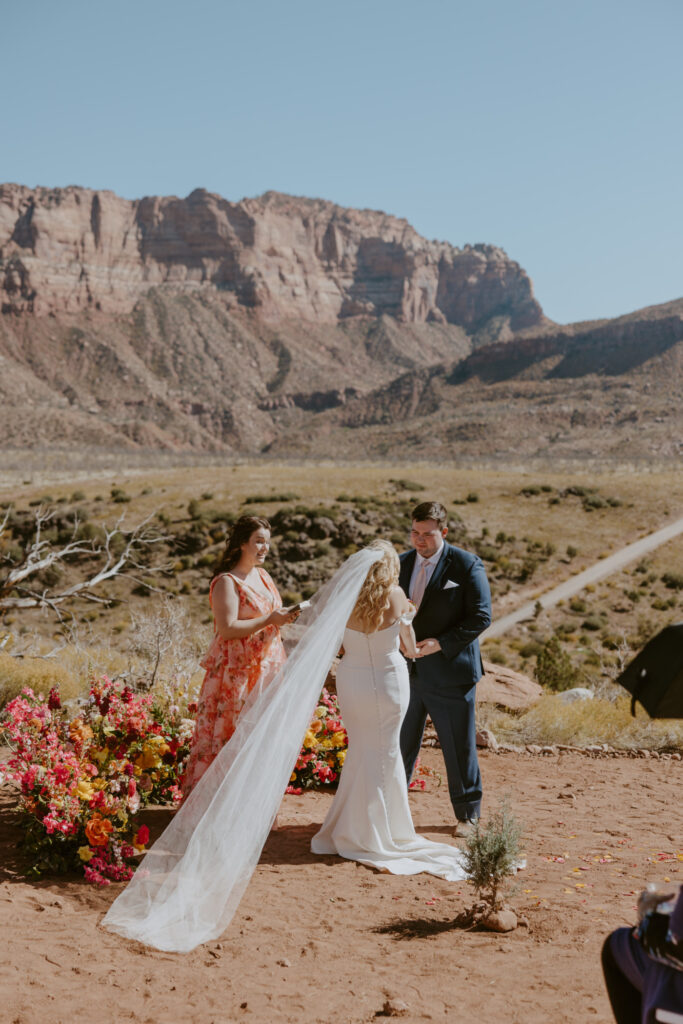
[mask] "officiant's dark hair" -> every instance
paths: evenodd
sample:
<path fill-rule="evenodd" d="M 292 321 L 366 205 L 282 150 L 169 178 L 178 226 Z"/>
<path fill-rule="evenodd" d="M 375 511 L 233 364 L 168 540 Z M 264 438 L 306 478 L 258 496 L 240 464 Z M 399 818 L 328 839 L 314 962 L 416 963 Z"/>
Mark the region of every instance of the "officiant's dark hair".
<path fill-rule="evenodd" d="M 241 555 L 241 548 L 259 528 L 271 532 L 270 522 L 262 517 L 246 515 L 239 518 L 232 527 L 225 549 L 214 571 L 215 577 L 231 570 L 239 562 Z"/>
<path fill-rule="evenodd" d="M 438 502 L 432 501 L 427 501 L 419 504 L 413 509 L 412 516 L 412 521 L 423 522 L 427 520 L 435 520 L 441 530 L 447 524 L 447 513 L 445 507 Z"/>

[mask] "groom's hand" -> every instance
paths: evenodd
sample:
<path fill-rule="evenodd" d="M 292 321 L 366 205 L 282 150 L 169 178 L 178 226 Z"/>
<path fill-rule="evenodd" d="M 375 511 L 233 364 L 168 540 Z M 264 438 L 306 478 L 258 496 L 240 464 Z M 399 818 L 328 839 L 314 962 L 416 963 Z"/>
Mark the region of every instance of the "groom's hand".
<path fill-rule="evenodd" d="M 441 650 L 441 646 L 439 642 L 436 638 L 427 638 L 417 643 L 418 652 L 418 657 L 424 657 L 435 653 Z"/>

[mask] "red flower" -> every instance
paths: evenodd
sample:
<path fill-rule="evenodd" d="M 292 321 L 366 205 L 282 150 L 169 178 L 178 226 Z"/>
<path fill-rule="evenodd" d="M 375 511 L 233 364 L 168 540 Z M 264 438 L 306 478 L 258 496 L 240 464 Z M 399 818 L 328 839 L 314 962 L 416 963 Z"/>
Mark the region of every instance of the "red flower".
<path fill-rule="evenodd" d="M 48 699 L 48 708 L 51 710 L 57 710 L 61 708 L 61 700 L 59 691 L 57 687 L 52 687 L 49 692 Z"/>
<path fill-rule="evenodd" d="M 149 840 L 149 827 L 143 824 L 139 827 L 136 838 L 138 844 L 143 846 L 147 844 Z"/>

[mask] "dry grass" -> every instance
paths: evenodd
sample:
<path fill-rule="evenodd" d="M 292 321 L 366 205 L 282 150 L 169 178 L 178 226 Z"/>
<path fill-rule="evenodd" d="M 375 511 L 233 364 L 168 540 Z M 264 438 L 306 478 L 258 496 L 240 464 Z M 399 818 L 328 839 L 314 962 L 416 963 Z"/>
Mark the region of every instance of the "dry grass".
<path fill-rule="evenodd" d="M 558 695 L 547 695 L 528 711 L 520 715 L 513 715 L 497 710 L 488 712 L 485 717 L 486 726 L 492 730 L 499 741 L 507 743 L 548 745 L 557 743 L 583 747 L 596 744 L 607 744 L 619 749 L 632 749 L 683 750 L 683 723 L 669 720 L 651 720 L 642 709 L 638 707 L 635 719 L 630 715 L 630 697 L 620 697 L 614 702 L 599 698 L 565 704 Z"/>
<path fill-rule="evenodd" d="M 5 652 L 0 652 L 0 707 L 4 707 L 7 702 L 17 696 L 24 688 L 29 687 L 35 692 L 47 695 L 50 689 L 55 686 L 59 688 L 63 700 L 76 699 L 82 688 L 79 679 L 63 665 L 37 657 L 16 658 Z"/>

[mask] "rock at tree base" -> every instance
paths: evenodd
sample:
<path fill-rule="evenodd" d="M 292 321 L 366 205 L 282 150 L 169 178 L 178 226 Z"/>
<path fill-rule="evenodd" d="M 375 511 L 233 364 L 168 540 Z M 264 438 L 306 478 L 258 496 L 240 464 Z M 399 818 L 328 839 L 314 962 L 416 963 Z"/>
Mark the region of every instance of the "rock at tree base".
<path fill-rule="evenodd" d="M 514 912 L 510 910 L 501 910 L 490 914 L 482 920 L 482 924 L 486 929 L 497 932 L 508 932 L 514 930 L 517 926 L 517 918 Z"/>

